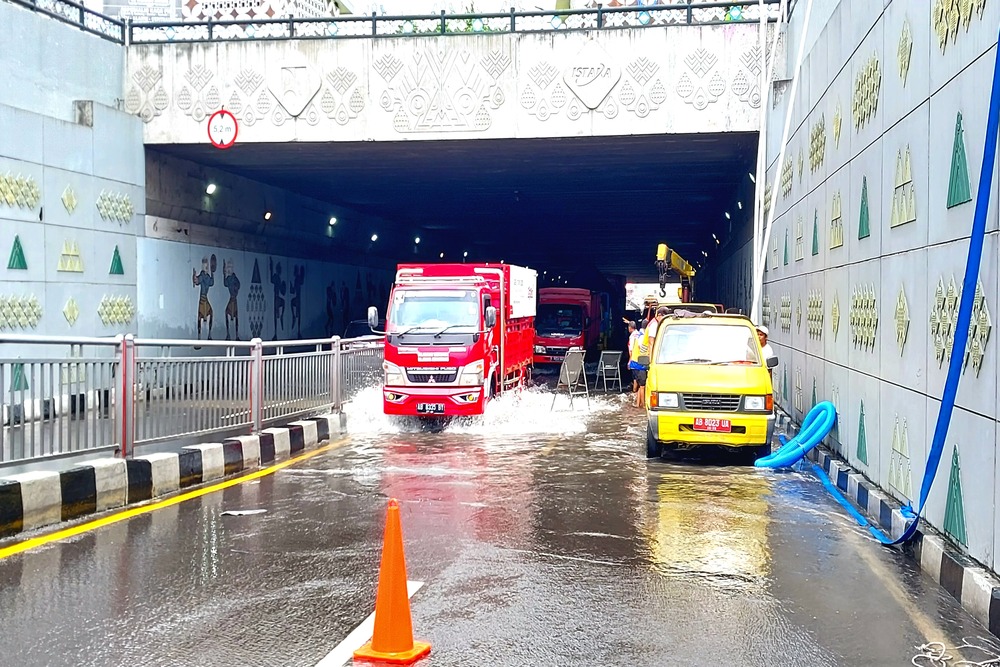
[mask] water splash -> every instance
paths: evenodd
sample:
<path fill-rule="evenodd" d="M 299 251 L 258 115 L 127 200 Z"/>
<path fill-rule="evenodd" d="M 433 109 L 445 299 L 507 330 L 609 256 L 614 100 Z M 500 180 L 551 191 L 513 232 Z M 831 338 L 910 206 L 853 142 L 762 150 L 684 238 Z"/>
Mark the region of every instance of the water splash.
<path fill-rule="evenodd" d="M 571 410 L 566 394 L 557 396 L 553 410 L 553 392 L 538 388 L 531 388 L 526 390 L 507 392 L 489 403 L 483 416 L 455 419 L 445 425 L 443 432 L 457 434 L 500 436 L 513 436 L 538 434 L 565 435 L 586 433 L 589 420 L 600 414 L 618 410 L 623 403 L 619 395 L 591 395 L 589 405 L 585 398 L 577 397 Z M 347 416 L 348 432 L 355 434 L 386 434 L 423 432 L 427 430 L 427 424 L 416 418 L 388 417 L 383 412 L 381 387 L 370 387 L 361 391 L 344 408 Z"/>

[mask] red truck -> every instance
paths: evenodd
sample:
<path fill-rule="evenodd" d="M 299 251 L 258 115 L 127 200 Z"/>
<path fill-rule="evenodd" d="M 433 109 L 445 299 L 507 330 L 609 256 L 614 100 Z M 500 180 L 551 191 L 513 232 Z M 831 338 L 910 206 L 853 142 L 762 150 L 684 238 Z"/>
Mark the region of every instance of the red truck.
<path fill-rule="evenodd" d="M 504 264 L 408 264 L 398 266 L 386 316 L 385 330 L 383 403 L 385 414 L 426 417 L 472 416 L 482 414 L 488 401 L 504 391 L 525 384 L 530 377 L 537 284 L 536 271 Z M 371 306 L 368 313 L 370 326 L 378 326 L 378 310 Z"/>
<path fill-rule="evenodd" d="M 597 348 L 600 342 L 602 318 L 601 295 L 588 289 L 547 287 L 539 291 L 539 304 L 535 324 L 535 337 L 533 349 L 533 360 L 535 364 L 551 364 L 562 363 L 567 350 L 572 347 L 579 347 L 589 351 Z"/>

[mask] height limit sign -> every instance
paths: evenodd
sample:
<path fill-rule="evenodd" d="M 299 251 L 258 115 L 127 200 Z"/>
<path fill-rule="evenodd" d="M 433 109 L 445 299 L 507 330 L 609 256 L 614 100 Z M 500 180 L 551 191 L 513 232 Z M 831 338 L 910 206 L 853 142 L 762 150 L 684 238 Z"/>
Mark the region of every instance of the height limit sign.
<path fill-rule="evenodd" d="M 224 109 L 221 109 L 212 114 L 208 122 L 208 137 L 213 146 L 219 149 L 227 149 L 233 146 L 236 142 L 238 131 L 238 123 L 236 117 L 230 112 Z"/>

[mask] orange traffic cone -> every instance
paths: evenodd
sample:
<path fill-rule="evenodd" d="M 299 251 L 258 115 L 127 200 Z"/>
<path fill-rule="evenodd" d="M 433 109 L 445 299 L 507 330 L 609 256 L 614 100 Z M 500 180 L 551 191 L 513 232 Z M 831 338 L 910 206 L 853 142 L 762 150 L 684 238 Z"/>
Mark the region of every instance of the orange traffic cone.
<path fill-rule="evenodd" d="M 410 664 L 428 654 L 431 648 L 430 643 L 414 642 L 407 584 L 407 578 L 398 503 L 395 499 L 390 499 L 388 507 L 375 608 L 373 640 L 354 652 L 354 659 L 402 664 Z"/>

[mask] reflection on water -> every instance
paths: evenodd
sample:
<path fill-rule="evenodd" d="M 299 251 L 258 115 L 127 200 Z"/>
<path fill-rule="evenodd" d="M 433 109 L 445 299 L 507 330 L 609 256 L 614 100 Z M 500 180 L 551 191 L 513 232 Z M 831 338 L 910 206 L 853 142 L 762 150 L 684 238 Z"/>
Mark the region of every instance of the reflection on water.
<path fill-rule="evenodd" d="M 664 465 L 663 473 L 650 476 L 655 508 L 647 521 L 653 565 L 664 575 L 703 579 L 708 583 L 741 590 L 762 590 L 770 569 L 770 553 L 768 543 L 768 496 L 771 490 L 769 480 L 750 470 L 739 468 L 701 468 L 689 466 Z"/>

